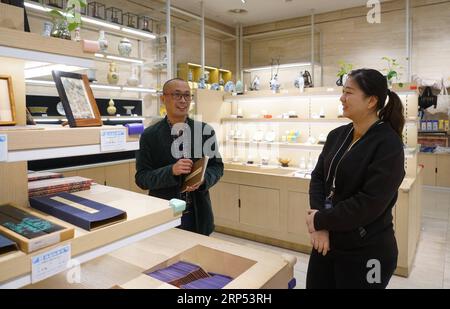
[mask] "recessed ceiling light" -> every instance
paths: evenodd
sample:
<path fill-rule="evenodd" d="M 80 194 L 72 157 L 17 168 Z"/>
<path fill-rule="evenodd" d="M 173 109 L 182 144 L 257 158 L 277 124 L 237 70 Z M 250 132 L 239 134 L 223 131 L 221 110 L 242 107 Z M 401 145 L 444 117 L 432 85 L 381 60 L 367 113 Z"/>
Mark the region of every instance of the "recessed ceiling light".
<path fill-rule="evenodd" d="M 246 0 L 241 0 L 241 1 L 244 5 L 246 2 Z"/>
<path fill-rule="evenodd" d="M 232 9 L 228 11 L 229 13 L 236 14 L 244 14 L 248 13 L 248 11 L 244 9 Z"/>

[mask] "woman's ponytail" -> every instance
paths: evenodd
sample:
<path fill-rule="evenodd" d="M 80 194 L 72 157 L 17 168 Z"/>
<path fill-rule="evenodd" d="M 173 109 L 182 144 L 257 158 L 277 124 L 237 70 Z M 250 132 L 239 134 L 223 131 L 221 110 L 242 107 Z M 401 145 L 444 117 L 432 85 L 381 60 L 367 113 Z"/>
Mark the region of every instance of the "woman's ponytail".
<path fill-rule="evenodd" d="M 402 137 L 404 125 L 405 125 L 404 108 L 400 98 L 396 93 L 391 91 L 388 88 L 388 101 L 386 105 L 380 110 L 379 115 L 380 119 L 390 124 L 396 133 L 401 137 Z"/>

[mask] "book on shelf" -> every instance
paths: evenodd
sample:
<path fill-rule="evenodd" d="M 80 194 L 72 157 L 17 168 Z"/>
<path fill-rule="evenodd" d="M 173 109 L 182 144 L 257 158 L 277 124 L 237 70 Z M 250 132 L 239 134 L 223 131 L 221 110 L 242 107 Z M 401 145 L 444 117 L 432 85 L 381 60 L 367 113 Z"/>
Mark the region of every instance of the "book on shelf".
<path fill-rule="evenodd" d="M 97 229 L 125 220 L 128 214 L 124 211 L 89 199 L 65 192 L 63 192 L 50 196 L 36 197 L 32 197 L 29 199 L 31 207 L 89 231 Z"/>
<path fill-rule="evenodd" d="M 92 179 L 84 178 L 85 177 L 73 176 L 75 177 L 59 178 L 47 179 L 29 182 L 28 185 L 28 192 L 31 193 L 33 192 L 47 190 L 59 188 L 64 188 L 68 189 L 72 187 L 79 186 L 91 185 L 93 181 Z"/>
<path fill-rule="evenodd" d="M 17 244 L 12 240 L 6 237 L 7 236 L 0 235 L 0 255 L 17 250 Z"/>
<path fill-rule="evenodd" d="M 64 225 L 61 223 L 56 223 L 49 219 L 36 213 L 32 213 L 26 209 L 13 206 L 13 205 L 8 204 L 0 206 L 0 233 L 15 241 L 21 250 L 27 253 L 35 251 L 74 237 L 74 229 Z"/>
<path fill-rule="evenodd" d="M 41 180 L 57 178 L 63 178 L 63 175 L 59 173 L 49 172 L 29 172 L 28 175 L 28 182 L 36 181 Z"/>
<path fill-rule="evenodd" d="M 79 185 L 64 187 L 55 188 L 40 190 L 41 191 L 36 191 L 29 193 L 29 197 L 35 197 L 51 195 L 63 192 L 72 193 L 88 190 L 90 190 L 91 186 L 92 185 L 86 184 L 81 184 L 83 185 Z"/>
<path fill-rule="evenodd" d="M 189 186 L 195 186 L 202 183 L 204 180 L 204 178 L 209 158 L 210 157 L 206 156 L 194 162 L 194 163 L 192 167 L 191 173 L 186 176 L 183 183 L 181 190 L 183 193 L 187 188 Z"/>

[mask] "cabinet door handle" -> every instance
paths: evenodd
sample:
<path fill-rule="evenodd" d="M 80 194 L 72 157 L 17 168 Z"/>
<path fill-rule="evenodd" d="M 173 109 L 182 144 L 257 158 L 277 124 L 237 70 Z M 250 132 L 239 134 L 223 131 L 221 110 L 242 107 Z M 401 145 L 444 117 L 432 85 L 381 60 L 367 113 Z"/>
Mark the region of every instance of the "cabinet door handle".
<path fill-rule="evenodd" d="M 242 200 L 238 199 L 238 207 L 241 208 L 241 201 Z"/>
<path fill-rule="evenodd" d="M 438 168 L 435 168 L 435 172 L 437 175 L 438 171 Z"/>

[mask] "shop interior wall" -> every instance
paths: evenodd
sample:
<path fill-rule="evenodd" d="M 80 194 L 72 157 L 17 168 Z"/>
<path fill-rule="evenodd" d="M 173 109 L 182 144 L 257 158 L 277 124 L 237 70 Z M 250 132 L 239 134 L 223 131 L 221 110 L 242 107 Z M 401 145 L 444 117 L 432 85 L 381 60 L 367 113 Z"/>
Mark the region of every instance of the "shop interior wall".
<path fill-rule="evenodd" d="M 405 0 L 382 2 L 381 24 L 369 24 L 366 18 L 369 8 L 362 7 L 316 15 L 316 29 L 321 32 L 321 39 L 316 39 L 316 45 L 322 39 L 321 48 L 317 46 L 315 58 L 323 65 L 323 86 L 329 86 L 334 85 L 339 68 L 338 64 L 339 60 L 354 64 L 355 68 L 369 67 L 381 70 L 387 67 L 386 62 L 380 59 L 385 56 L 397 59 L 403 67 L 400 71 L 402 75 L 402 80 L 406 79 L 406 43 Z M 450 74 L 450 5 L 450 1 L 433 1 L 411 0 L 412 28 L 413 33 L 412 44 L 412 73 L 429 78 L 448 78 Z M 311 60 L 311 40 L 308 30 L 282 36 L 246 41 L 244 52 L 244 67 L 249 67 L 269 65 L 272 58 L 280 58 L 282 63 L 303 62 Z M 260 33 L 269 31 L 310 25 L 310 17 L 302 17 L 293 19 L 243 28 L 245 35 Z"/>

